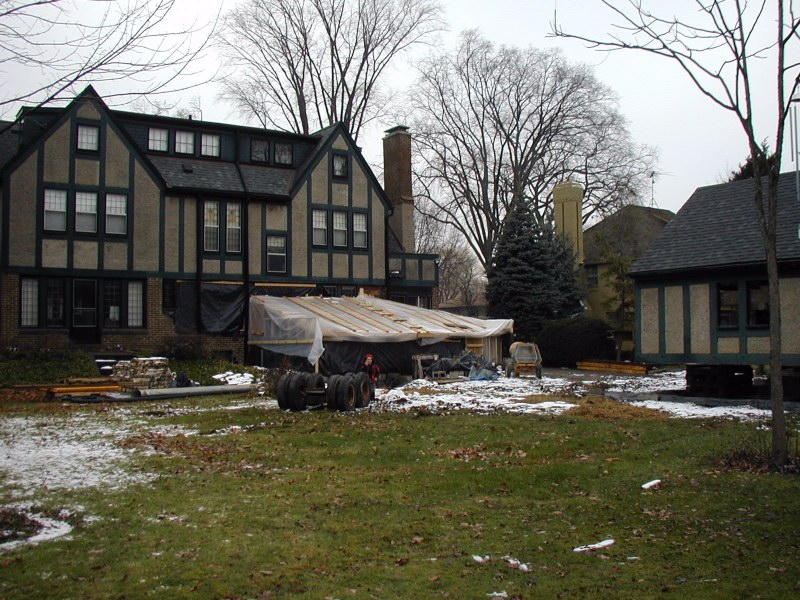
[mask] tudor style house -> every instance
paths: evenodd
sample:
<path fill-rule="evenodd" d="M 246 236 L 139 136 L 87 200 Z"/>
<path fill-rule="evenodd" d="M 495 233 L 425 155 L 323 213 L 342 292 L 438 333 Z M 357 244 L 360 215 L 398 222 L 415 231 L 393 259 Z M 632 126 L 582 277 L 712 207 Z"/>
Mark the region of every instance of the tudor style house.
<path fill-rule="evenodd" d="M 403 126 L 388 131 L 384 140 L 386 191 L 382 188 L 343 125 L 335 125 L 310 135 L 111 110 L 90 86 L 67 106 L 23 109 L 15 122 L 0 124 L 0 343 L 4 346 L 78 345 L 98 351 L 119 347 L 135 352 L 158 352 L 177 339 L 199 339 L 209 350 L 240 360 L 246 359 L 247 298 L 250 294 L 351 296 L 363 292 L 429 308 L 437 281 L 435 256 L 414 253 L 409 132 Z"/>
<path fill-rule="evenodd" d="M 751 365 L 766 365 L 769 361 L 770 343 L 769 330 L 770 322 L 765 251 L 757 220 L 754 202 L 755 182 L 751 179 L 698 188 L 673 219 L 628 273 L 635 280 L 636 312 L 635 334 L 638 359 L 655 364 L 687 364 L 688 386 L 704 393 L 725 393 L 735 386 L 735 375 L 747 382 L 752 374 Z M 777 242 L 782 320 L 782 355 L 787 371 L 800 372 L 800 321 L 795 317 L 800 311 L 800 209 L 794 172 L 780 175 L 778 187 Z M 799 390 L 797 376 L 788 378 L 796 396 Z"/>

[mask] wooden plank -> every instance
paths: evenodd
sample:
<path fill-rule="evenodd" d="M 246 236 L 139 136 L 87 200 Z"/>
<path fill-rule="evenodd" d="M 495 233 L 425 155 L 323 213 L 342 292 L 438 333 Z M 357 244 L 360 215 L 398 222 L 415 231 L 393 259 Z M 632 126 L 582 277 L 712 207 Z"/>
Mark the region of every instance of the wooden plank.
<path fill-rule="evenodd" d="M 609 361 L 581 361 L 576 365 L 579 370 L 585 370 L 608 371 L 618 373 L 641 375 L 647 374 L 648 370 L 647 365 Z"/>

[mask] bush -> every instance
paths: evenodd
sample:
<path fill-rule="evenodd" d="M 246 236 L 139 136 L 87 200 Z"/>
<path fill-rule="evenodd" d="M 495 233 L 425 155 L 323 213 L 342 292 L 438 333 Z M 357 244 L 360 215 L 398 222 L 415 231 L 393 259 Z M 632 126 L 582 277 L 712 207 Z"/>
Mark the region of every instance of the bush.
<path fill-rule="evenodd" d="M 98 373 L 92 358 L 84 352 L 75 350 L 48 350 L 43 348 L 26 350 L 16 349 L 7 349 L 0 352 L 0 386 L 57 383 L 71 377 L 97 377 Z"/>
<path fill-rule="evenodd" d="M 536 341 L 541 353 L 544 366 L 553 367 L 565 367 L 574 368 L 577 362 L 590 359 L 609 360 L 614 358 L 614 342 L 609 338 L 610 328 L 606 323 L 597 319 L 589 319 L 581 317 L 550 322 L 537 337 Z"/>

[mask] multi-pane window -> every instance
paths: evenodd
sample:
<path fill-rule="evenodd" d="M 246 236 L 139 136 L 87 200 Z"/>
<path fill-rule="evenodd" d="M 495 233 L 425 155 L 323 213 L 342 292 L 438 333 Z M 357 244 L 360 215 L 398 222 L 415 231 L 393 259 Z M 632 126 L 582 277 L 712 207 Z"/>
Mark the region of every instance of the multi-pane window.
<path fill-rule="evenodd" d="M 72 325 L 75 327 L 95 327 L 97 324 L 97 296 L 96 292 L 97 280 L 82 280 L 77 279 L 73 281 L 72 306 Z"/>
<path fill-rule="evenodd" d="M 127 323 L 128 327 L 142 327 L 144 324 L 144 286 L 142 281 L 128 281 L 128 287 L 127 310 Z"/>
<path fill-rule="evenodd" d="M 597 289 L 599 285 L 599 278 L 598 265 L 586 265 L 586 277 L 587 285 L 588 289 Z"/>
<path fill-rule="evenodd" d="M 749 327 L 766 327 L 770 325 L 769 308 L 769 290 L 767 282 L 747 282 L 747 309 L 748 321 L 747 323 Z"/>
<path fill-rule="evenodd" d="M 327 245 L 327 212 L 324 210 L 312 210 L 312 244 L 318 246 L 323 246 Z"/>
<path fill-rule="evenodd" d="M 333 163 L 332 167 L 333 173 L 334 178 L 347 178 L 348 174 L 348 156 L 341 154 L 334 154 L 332 159 Z"/>
<path fill-rule="evenodd" d="M 99 145 L 100 131 L 98 126 L 79 125 L 77 131 L 77 150 L 94 151 L 99 151 Z"/>
<path fill-rule="evenodd" d="M 282 165 L 292 165 L 293 161 L 293 152 L 292 145 L 289 143 L 276 142 L 274 146 L 275 148 L 275 163 Z"/>
<path fill-rule="evenodd" d="M 738 327 L 739 315 L 739 307 L 738 286 L 735 282 L 730 284 L 718 284 L 717 289 L 717 324 L 720 329 L 729 329 Z"/>
<path fill-rule="evenodd" d="M 122 281 L 106 281 L 103 287 L 103 326 L 113 328 L 121 326 L 122 298 Z"/>
<path fill-rule="evenodd" d="M 209 251 L 219 251 L 219 203 L 215 201 L 206 201 L 204 207 L 204 250 Z"/>
<path fill-rule="evenodd" d="M 46 327 L 63 327 L 64 323 L 64 281 L 59 279 L 52 279 L 46 281 Z"/>
<path fill-rule="evenodd" d="M 177 131 L 175 135 L 175 152 L 182 154 L 194 154 L 194 132 Z"/>
<path fill-rule="evenodd" d="M 355 297 L 359 294 L 356 286 L 347 286 L 343 285 L 341 288 L 341 297 Z"/>
<path fill-rule="evenodd" d="M 220 136 L 215 134 L 207 134 L 203 133 L 201 137 L 201 155 L 205 156 L 220 157 Z"/>
<path fill-rule="evenodd" d="M 241 252 L 241 204 L 228 203 L 226 207 L 226 246 L 227 252 Z"/>
<path fill-rule="evenodd" d="M 148 150 L 152 151 L 165 152 L 169 150 L 168 140 L 169 135 L 167 129 L 157 128 L 150 128 L 148 135 Z"/>
<path fill-rule="evenodd" d="M 44 229 L 52 231 L 66 231 L 67 215 L 67 192 L 64 190 L 58 190 L 46 189 L 44 193 Z"/>
<path fill-rule="evenodd" d="M 127 196 L 120 194 L 106 194 L 106 234 L 119 234 L 123 235 L 127 233 Z"/>
<path fill-rule="evenodd" d="M 82 192 L 78 191 L 75 197 L 75 231 L 87 233 L 97 233 L 97 194 L 94 192 Z"/>
<path fill-rule="evenodd" d="M 39 288 L 37 279 L 21 279 L 21 295 L 20 299 L 21 317 L 21 327 L 35 327 L 39 325 L 38 316 L 38 307 L 39 303 L 38 294 Z"/>
<path fill-rule="evenodd" d="M 367 215 L 363 213 L 355 213 L 353 216 L 353 246 L 356 248 L 367 248 Z"/>
<path fill-rule="evenodd" d="M 333 245 L 339 247 L 347 247 L 347 213 L 342 211 L 333 211 Z"/>
<path fill-rule="evenodd" d="M 266 252 L 267 272 L 274 273 L 285 273 L 287 261 L 286 258 L 286 236 L 268 235 L 266 241 Z"/>
<path fill-rule="evenodd" d="M 251 142 L 251 160 L 254 162 L 268 162 L 269 158 L 269 144 L 267 140 L 253 139 Z"/>

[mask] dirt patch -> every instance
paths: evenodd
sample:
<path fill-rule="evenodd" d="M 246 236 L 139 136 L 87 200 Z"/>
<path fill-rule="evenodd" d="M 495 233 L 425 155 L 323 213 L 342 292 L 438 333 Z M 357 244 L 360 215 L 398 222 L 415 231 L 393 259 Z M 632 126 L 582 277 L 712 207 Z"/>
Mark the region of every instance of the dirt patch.
<path fill-rule="evenodd" d="M 607 420 L 661 419 L 665 419 L 669 416 L 663 412 L 653 409 L 637 407 L 612 399 L 599 396 L 591 396 L 572 401 L 578 404 L 563 414 L 571 416 L 582 416 L 596 419 Z"/>

